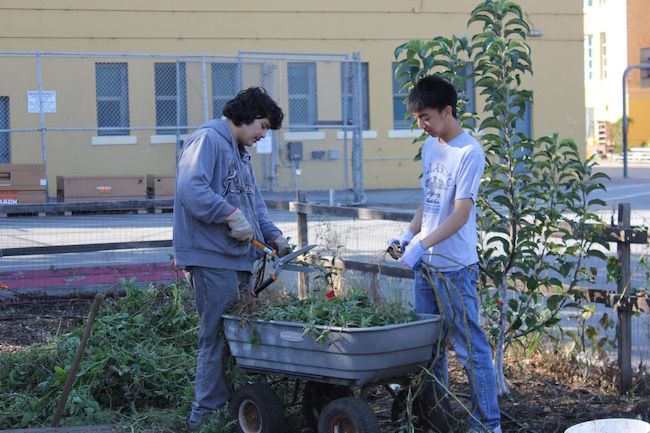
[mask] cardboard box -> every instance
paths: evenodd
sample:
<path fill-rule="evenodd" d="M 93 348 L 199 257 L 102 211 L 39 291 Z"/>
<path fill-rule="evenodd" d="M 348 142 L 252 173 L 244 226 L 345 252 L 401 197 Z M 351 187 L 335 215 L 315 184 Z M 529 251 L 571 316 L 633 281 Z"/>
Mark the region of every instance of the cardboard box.
<path fill-rule="evenodd" d="M 57 176 L 57 197 L 58 201 L 93 201 L 116 200 L 140 200 L 146 198 L 146 185 L 145 176 Z"/>
<path fill-rule="evenodd" d="M 46 202 L 44 188 L 39 190 L 29 189 L 0 189 L 0 211 L 4 205 L 33 204 L 40 204 Z"/>
<path fill-rule="evenodd" d="M 148 198 L 171 198 L 175 195 L 176 179 L 176 175 L 162 175 L 164 176 L 148 174 L 146 175 L 147 189 L 147 194 Z"/>
<path fill-rule="evenodd" d="M 19 187 L 24 190 L 26 186 L 32 189 L 38 189 L 45 185 L 45 168 L 44 164 L 0 164 L 0 188 L 9 189 L 13 189 Z"/>

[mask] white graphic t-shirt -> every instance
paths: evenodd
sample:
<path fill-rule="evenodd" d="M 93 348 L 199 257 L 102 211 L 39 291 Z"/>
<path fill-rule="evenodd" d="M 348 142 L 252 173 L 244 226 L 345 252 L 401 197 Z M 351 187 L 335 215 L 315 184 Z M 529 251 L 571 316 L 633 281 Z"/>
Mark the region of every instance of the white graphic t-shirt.
<path fill-rule="evenodd" d="M 463 132 L 448 143 L 440 142 L 437 137 L 430 137 L 425 140 L 422 150 L 423 171 L 422 186 L 424 194 L 423 214 L 421 237 L 425 237 L 435 229 L 452 213 L 455 200 L 469 198 L 475 203 L 467 222 L 458 232 L 439 244 L 429 249 L 423 260 L 439 271 L 452 271 L 478 262 L 477 247 L 476 212 L 476 202 L 481 179 L 485 166 L 485 155 L 479 143 L 467 133 Z"/>

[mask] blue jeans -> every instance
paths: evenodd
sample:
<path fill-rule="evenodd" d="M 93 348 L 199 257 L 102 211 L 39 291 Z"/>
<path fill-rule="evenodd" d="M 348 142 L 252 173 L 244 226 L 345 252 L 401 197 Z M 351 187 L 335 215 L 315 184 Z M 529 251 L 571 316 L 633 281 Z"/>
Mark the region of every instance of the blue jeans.
<path fill-rule="evenodd" d="M 478 265 L 474 264 L 456 271 L 446 272 L 437 272 L 431 269 L 420 269 L 416 272 L 415 281 L 414 300 L 415 312 L 441 314 L 443 329 L 443 336 L 452 343 L 458 361 L 464 368 L 467 373 L 470 390 L 473 417 L 468 420 L 469 425 L 481 430 L 480 423 L 491 429 L 500 425 L 500 414 L 496 389 L 495 373 L 492 361 L 492 351 L 484 331 L 479 326 L 478 300 L 477 287 Z M 433 374 L 448 387 L 448 359 L 445 341 L 440 346 L 440 350 L 434 349 L 433 360 Z M 440 397 L 445 394 L 441 386 L 437 386 Z M 425 272 L 431 276 L 431 283 L 425 276 Z"/>
<path fill-rule="evenodd" d="M 220 409 L 229 400 L 231 393 L 230 386 L 226 383 L 223 371 L 223 363 L 224 341 L 223 336 L 220 332 L 222 314 L 234 303 L 240 298 L 240 291 L 245 291 L 249 289 L 251 273 L 224 269 L 197 267 L 188 267 L 190 281 L 195 293 L 195 304 L 200 319 L 199 342 L 195 381 L 195 400 L 192 404 L 192 409 L 189 419 L 190 429 L 198 429 L 204 416 L 209 412 Z"/>

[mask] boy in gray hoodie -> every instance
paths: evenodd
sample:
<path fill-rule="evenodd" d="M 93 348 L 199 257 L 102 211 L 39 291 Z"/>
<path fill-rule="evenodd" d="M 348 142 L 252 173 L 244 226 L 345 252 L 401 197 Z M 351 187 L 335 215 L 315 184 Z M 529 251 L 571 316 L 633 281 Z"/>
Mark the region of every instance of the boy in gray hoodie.
<path fill-rule="evenodd" d="M 200 318 L 199 345 L 195 382 L 195 399 L 189 419 L 190 430 L 198 430 L 204 417 L 208 412 L 220 409 L 230 398 L 230 388 L 223 377 L 222 364 L 224 341 L 219 335 L 221 316 L 228 306 L 239 299 L 240 293 L 249 289 L 254 262 L 263 257 L 263 252 L 251 244 L 253 237 L 272 245 L 282 257 L 293 250 L 280 231 L 270 219 L 267 208 L 256 185 L 255 178 L 247 148 L 264 137 L 269 129 L 280 129 L 283 118 L 283 111 L 262 88 L 254 87 L 242 91 L 225 105 L 223 112 L 225 118 L 212 120 L 193 132 L 184 144 L 177 168 L 176 192 L 174 199 L 173 244 L 176 264 L 185 267 L 195 294 L 196 307 Z"/>

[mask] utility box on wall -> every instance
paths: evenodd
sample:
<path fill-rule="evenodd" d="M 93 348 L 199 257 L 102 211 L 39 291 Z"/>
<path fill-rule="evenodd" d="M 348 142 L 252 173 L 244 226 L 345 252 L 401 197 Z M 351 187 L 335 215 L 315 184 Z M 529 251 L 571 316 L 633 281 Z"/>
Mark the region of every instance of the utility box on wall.
<path fill-rule="evenodd" d="M 292 161 L 301 161 L 303 158 L 303 142 L 287 142 L 288 154 L 288 159 Z"/>
<path fill-rule="evenodd" d="M 175 193 L 176 180 L 176 176 L 172 175 L 161 176 L 149 174 L 146 175 L 147 189 L 147 198 L 163 198 L 168 199 L 173 197 Z"/>
<path fill-rule="evenodd" d="M 45 166 L 42 164 L 0 164 L 0 204 L 10 205 L 23 204 L 45 203 L 46 199 L 45 192 L 46 179 L 45 178 Z"/>

